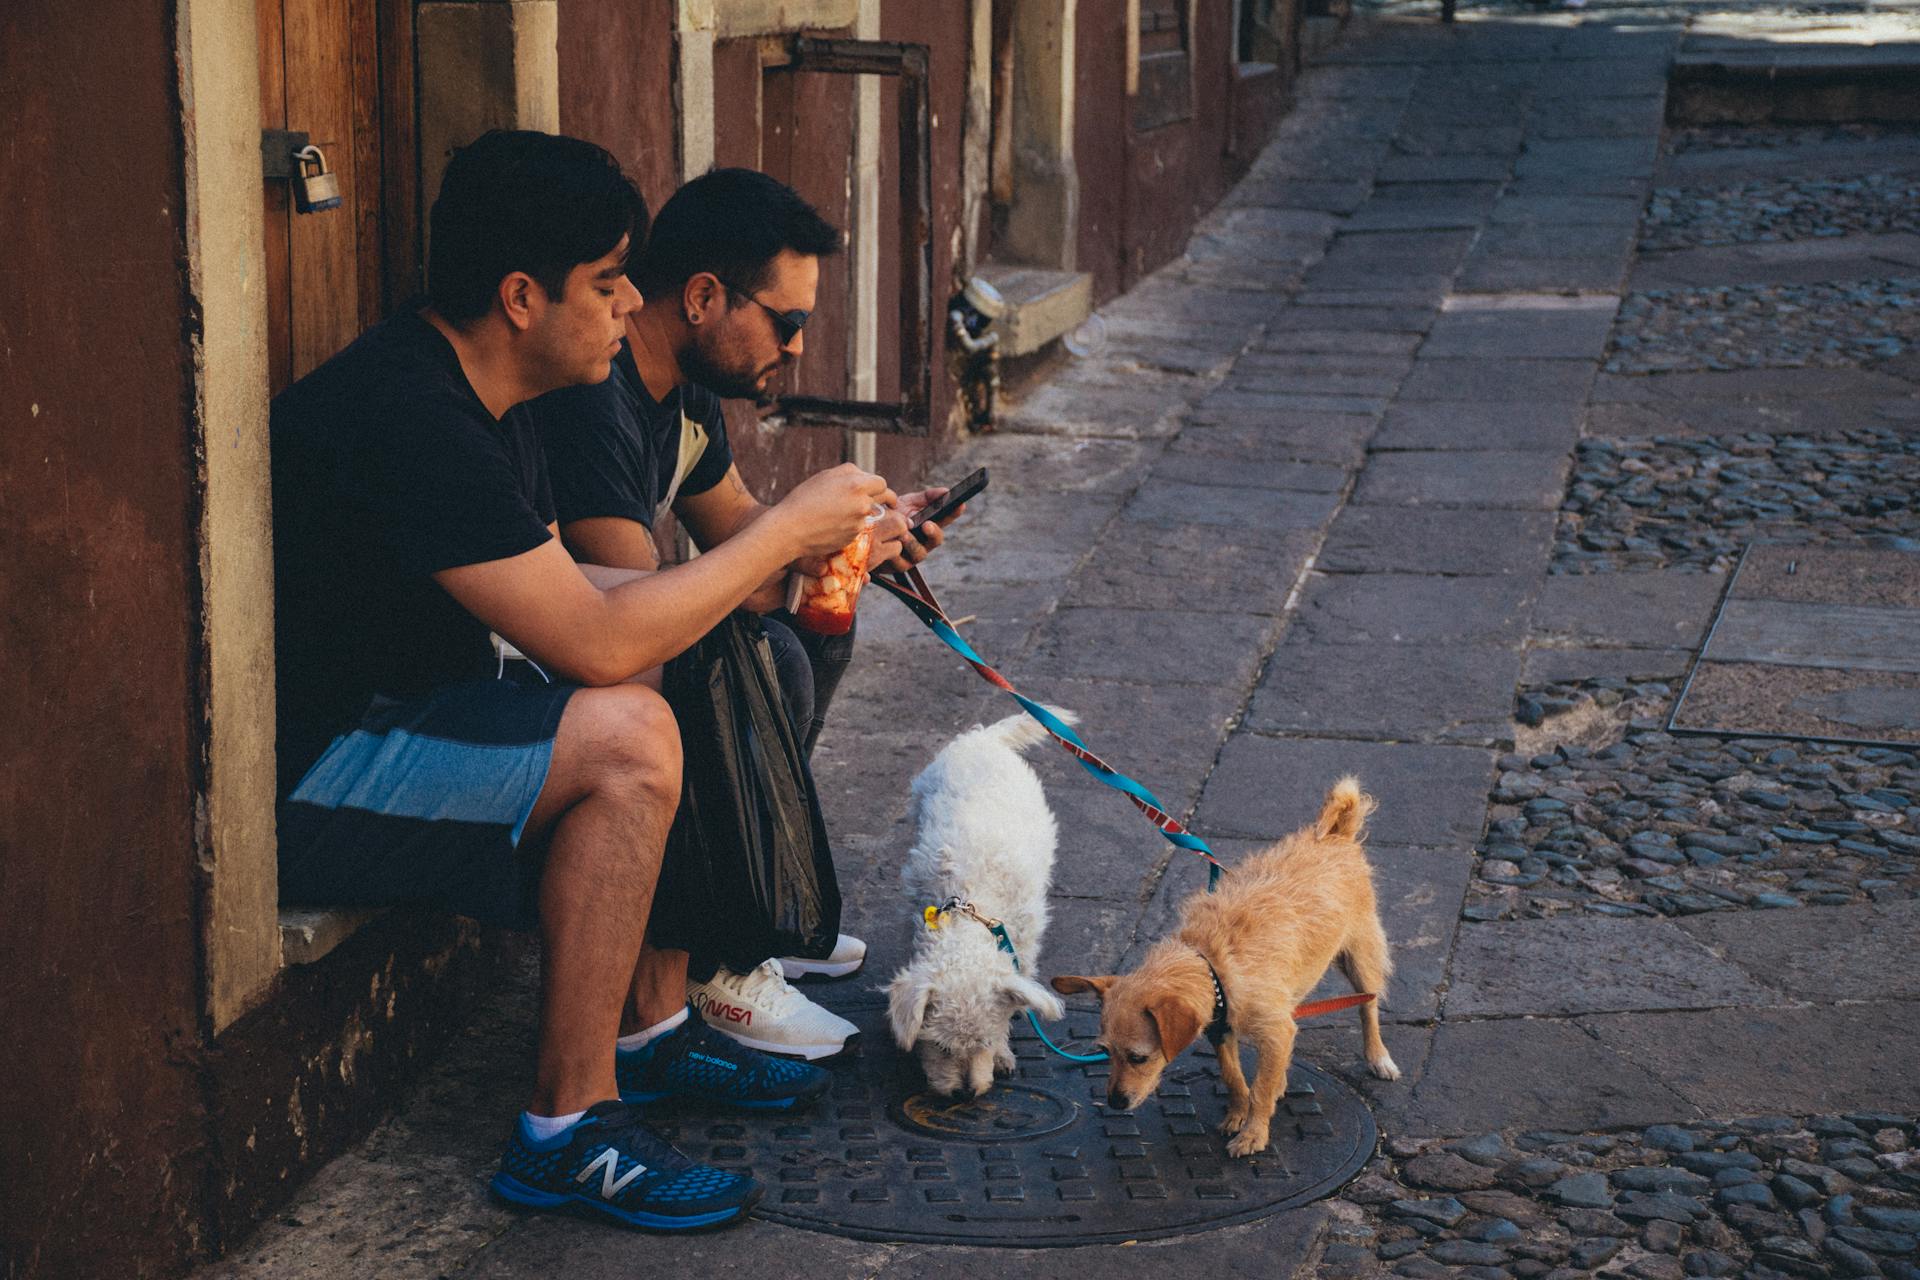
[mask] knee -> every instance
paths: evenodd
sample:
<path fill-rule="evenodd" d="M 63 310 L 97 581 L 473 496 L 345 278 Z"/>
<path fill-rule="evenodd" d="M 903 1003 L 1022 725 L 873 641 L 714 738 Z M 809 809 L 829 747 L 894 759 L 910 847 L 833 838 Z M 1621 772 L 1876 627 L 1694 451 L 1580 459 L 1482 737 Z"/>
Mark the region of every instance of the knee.
<path fill-rule="evenodd" d="M 581 691 L 575 698 L 592 698 L 595 705 L 582 728 L 585 735 L 583 745 L 594 790 L 620 793 L 643 805 L 663 807 L 670 813 L 680 800 L 682 772 L 682 749 L 677 723 L 670 708 L 657 691 L 642 685 L 625 684 Z"/>

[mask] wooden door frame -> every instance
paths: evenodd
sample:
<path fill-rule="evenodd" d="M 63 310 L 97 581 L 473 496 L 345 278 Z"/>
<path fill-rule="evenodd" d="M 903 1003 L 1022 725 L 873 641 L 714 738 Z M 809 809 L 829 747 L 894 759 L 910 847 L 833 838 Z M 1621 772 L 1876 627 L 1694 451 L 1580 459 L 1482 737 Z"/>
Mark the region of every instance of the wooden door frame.
<path fill-rule="evenodd" d="M 174 0 L 186 194 L 189 313 L 193 350 L 191 430 L 199 471 L 196 583 L 198 675 L 190 729 L 199 813 L 191 873 L 200 881 L 204 1022 L 215 1035 L 270 995 L 283 964 L 277 876 L 271 485 L 268 451 L 270 342 L 266 298 L 266 198 L 261 166 L 261 65 L 256 0 Z M 382 68 L 380 90 L 413 95 L 415 67 L 442 89 L 431 116 L 423 86 L 410 149 L 390 148 L 380 161 L 382 187 L 414 202 L 444 165 L 444 151 L 492 125 L 557 128 L 557 52 L 527 32 L 554 28 L 555 0 L 526 0 L 513 4 L 437 0 L 417 7 L 446 19 L 429 34 L 416 27 L 414 56 Z M 411 227 L 393 218 L 382 223 L 388 270 L 362 297 L 393 306 L 412 290 L 419 219 Z M 492 76 L 467 78 L 465 56 L 476 47 L 498 50 L 504 37 L 508 56 L 491 62 Z"/>

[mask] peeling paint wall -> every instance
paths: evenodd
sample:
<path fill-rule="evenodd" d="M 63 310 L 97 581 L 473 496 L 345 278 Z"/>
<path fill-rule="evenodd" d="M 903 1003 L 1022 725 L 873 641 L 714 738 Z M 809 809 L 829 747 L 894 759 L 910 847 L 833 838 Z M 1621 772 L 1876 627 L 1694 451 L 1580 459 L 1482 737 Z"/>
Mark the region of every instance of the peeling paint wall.
<path fill-rule="evenodd" d="M 135 1254 L 187 1254 L 198 1243 L 194 1211 L 204 1166 L 196 1054 L 201 987 L 194 857 L 198 784 L 190 711 L 196 693 L 195 468 L 189 433 L 191 330 L 183 283 L 184 210 L 171 6 L 106 0 L 77 23 L 69 7 L 33 0 L 0 6 L 0 221 L 8 243 L 0 267 L 0 559 L 0 724 L 7 728 L 0 756 L 0 1022 L 9 1028 L 0 1111 L 5 1153 L 0 1198 L 0 1268 L 12 1275 L 104 1275 Z"/>

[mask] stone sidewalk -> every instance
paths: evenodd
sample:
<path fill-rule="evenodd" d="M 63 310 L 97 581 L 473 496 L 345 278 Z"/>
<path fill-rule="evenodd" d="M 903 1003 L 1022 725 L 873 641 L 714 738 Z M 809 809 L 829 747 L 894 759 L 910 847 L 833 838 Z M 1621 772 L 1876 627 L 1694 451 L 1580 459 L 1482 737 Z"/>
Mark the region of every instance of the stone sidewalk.
<path fill-rule="evenodd" d="M 1077 710 L 1087 743 L 1154 789 L 1230 862 L 1304 822 L 1336 776 L 1354 771 L 1381 802 L 1370 844 L 1397 966 L 1386 1038 L 1406 1078 L 1382 1084 L 1355 1070 L 1357 1034 L 1343 1019 L 1306 1028 L 1299 1052 L 1365 1094 L 1383 1131 L 1383 1156 L 1342 1199 L 1193 1237 L 1062 1253 L 867 1243 L 758 1223 L 712 1237 L 665 1241 L 503 1211 L 483 1190 L 531 1070 L 531 986 L 504 993 L 393 1122 L 327 1171 L 219 1276 L 605 1274 L 844 1275 L 1248 1273 L 1586 1274 L 1609 1265 L 1648 1279 L 1757 1264 L 1761 1276 L 1867 1264 L 1893 1276 L 1919 1187 L 1905 1182 L 1920 1098 L 1920 913 L 1903 844 L 1920 830 L 1912 755 L 1698 748 L 1658 732 L 1661 702 L 1697 647 L 1724 583 L 1711 554 L 1634 553 L 1632 521 L 1560 515 L 1572 484 L 1598 511 L 1623 450 L 1658 454 L 1668 422 L 1689 439 L 1765 430 L 1873 431 L 1863 469 L 1899 465 L 1920 427 L 1920 371 L 1913 367 L 1603 373 L 1623 294 L 1683 264 L 1635 265 L 1642 215 L 1660 169 L 1664 90 L 1684 21 L 1644 10 L 1376 21 L 1304 79 L 1297 106 L 1251 174 L 1197 232 L 1186 256 L 1105 309 L 1107 349 L 1063 368 L 941 468 L 992 467 L 994 482 L 928 575 L 975 647 L 1030 695 Z M 866 975 L 815 991 L 829 1005 L 863 999 L 903 960 L 918 911 L 898 890 L 909 780 L 952 733 L 1012 709 L 899 608 L 876 595 L 862 611 L 860 650 L 816 762 L 848 901 L 846 927 L 873 945 Z M 1162 933 L 1205 875 L 1116 796 L 1051 754 L 1040 763 L 1062 831 L 1046 968 L 1114 969 Z M 1750 835 L 1741 805 L 1762 807 L 1832 862 L 1844 837 L 1874 866 L 1774 871 L 1785 837 Z M 1704 777 L 1685 812 L 1710 842 L 1687 841 L 1672 777 Z M 1862 808 L 1885 815 L 1849 834 L 1807 824 Z"/>

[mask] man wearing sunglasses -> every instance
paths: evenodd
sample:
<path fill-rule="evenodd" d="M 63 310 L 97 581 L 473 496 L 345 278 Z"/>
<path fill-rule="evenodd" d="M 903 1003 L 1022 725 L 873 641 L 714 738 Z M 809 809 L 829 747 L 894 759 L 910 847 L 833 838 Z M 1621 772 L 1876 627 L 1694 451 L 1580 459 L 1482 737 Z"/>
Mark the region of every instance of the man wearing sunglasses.
<path fill-rule="evenodd" d="M 775 374 L 802 354 L 824 258 L 839 252 L 842 235 L 789 187 L 750 169 L 719 169 L 688 182 L 659 210 L 645 254 L 636 254 L 628 273 L 646 302 L 627 317 L 625 343 L 606 382 L 550 395 L 528 406 L 548 456 L 563 539 L 576 556 L 596 564 L 643 570 L 659 566 L 652 527 L 670 511 L 704 552 L 740 533 L 769 509 L 750 494 L 733 462 L 721 403 L 726 399 L 764 399 Z M 843 935 L 829 957 L 770 960 L 743 974 L 693 959 L 689 996 L 716 1026 L 757 1049 L 817 1059 L 846 1049 L 857 1028 L 792 990 L 788 977 L 849 975 L 864 963 L 865 943 Z M 783 610 L 785 573 L 771 578 L 740 604 L 764 614 L 790 717 L 809 754 L 852 650 L 853 636 L 823 637 L 798 628 Z M 915 564 L 942 542 L 942 529 L 930 523 L 909 535 L 906 515 L 946 494 L 939 488 L 904 495 L 875 528 L 874 563 Z M 689 958 L 685 951 L 653 951 L 642 960 L 664 992 L 688 980 Z"/>

